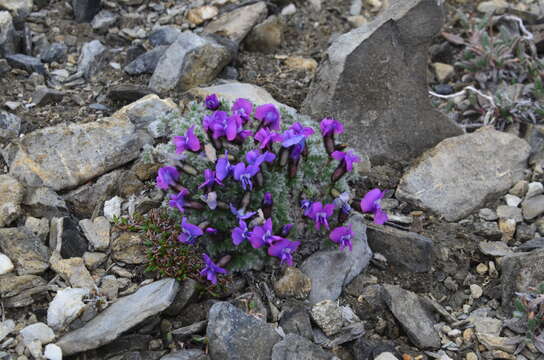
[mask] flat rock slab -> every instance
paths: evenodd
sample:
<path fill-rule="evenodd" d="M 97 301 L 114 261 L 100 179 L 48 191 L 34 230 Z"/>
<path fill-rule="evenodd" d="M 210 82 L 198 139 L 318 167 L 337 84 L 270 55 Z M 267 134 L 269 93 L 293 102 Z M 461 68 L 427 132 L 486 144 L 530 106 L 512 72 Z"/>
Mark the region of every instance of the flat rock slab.
<path fill-rule="evenodd" d="M 431 271 L 433 246 L 432 240 L 416 233 L 399 230 L 391 227 L 376 226 L 370 225 L 367 232 L 369 245 L 373 252 L 377 252 L 385 256 L 389 262 L 406 270 L 417 272 L 426 272 Z"/>
<path fill-rule="evenodd" d="M 260 1 L 253 4 L 241 7 L 237 9 L 222 15 L 216 20 L 212 21 L 204 28 L 204 32 L 221 35 L 239 44 L 241 43 L 255 25 L 261 21 L 264 20 L 267 14 L 267 7 L 264 1 Z"/>
<path fill-rule="evenodd" d="M 434 36 L 441 30 L 444 18 L 442 10 L 435 0 L 392 0 L 388 8 L 373 21 L 355 29 L 337 38 L 328 49 L 326 58 L 321 64 L 302 107 L 302 112 L 318 119 L 325 117 L 333 117 L 345 123 L 347 142 L 361 153 L 367 154 L 373 164 L 391 161 L 408 162 L 445 138 L 462 134 L 462 130 L 445 116 L 430 105 L 426 75 L 427 69 L 428 49 Z"/>
<path fill-rule="evenodd" d="M 35 235 L 28 229 L 24 227 L 8 228 L 0 229 L 0 250 L 10 258 L 14 263 L 18 275 L 35 274 L 39 274 L 46 270 L 49 266 L 48 259 L 48 252 L 47 248 L 36 235 Z"/>
<path fill-rule="evenodd" d="M 29 186 L 47 186 L 57 191 L 76 187 L 95 177 L 137 158 L 141 146 L 135 127 L 131 122 L 112 118 L 107 118 L 84 124 L 62 124 L 57 126 L 44 128 L 33 132 L 20 139 L 16 143 L 10 163 L 10 174 Z"/>
<path fill-rule="evenodd" d="M 124 332 L 151 316 L 157 315 L 168 307 L 172 302 L 178 290 L 179 286 L 178 282 L 174 279 L 163 279 L 141 288 L 135 293 L 120 299 L 81 328 L 67 334 L 58 341 L 57 345 L 61 347 L 65 356 L 97 348 L 103 345 L 111 342 L 117 338 Z"/>
<path fill-rule="evenodd" d="M 231 360 L 266 360 L 270 359 L 273 346 L 282 339 L 275 330 L 273 326 L 254 317 L 245 313 L 230 303 L 224 302 L 220 302 L 213 305 L 209 312 L 207 332 L 209 353 L 212 359 Z"/>
<path fill-rule="evenodd" d="M 273 346 L 272 360 L 302 360 L 306 359 L 319 360 L 328 360 L 334 357 L 332 353 L 325 351 L 319 346 L 313 343 L 304 337 L 293 334 L 288 334 L 282 341 Z"/>
<path fill-rule="evenodd" d="M 150 94 L 130 104 L 125 106 L 113 114 L 113 118 L 126 119 L 130 120 L 138 128 L 145 128 L 155 120 L 160 120 L 178 112 L 179 114 L 179 109 L 175 103 L 170 99 L 162 99 L 154 94 Z"/>
<path fill-rule="evenodd" d="M 523 179 L 530 151 L 530 147 L 527 142 L 514 135 L 497 131 L 492 128 L 483 128 L 475 132 L 444 140 L 434 148 L 421 156 L 418 160 L 402 177 L 397 189 L 396 196 L 402 200 L 415 203 L 419 206 L 435 212 L 443 217 L 448 221 L 456 221 L 462 219 L 483 206 L 485 202 L 507 191 L 518 181 Z"/>
<path fill-rule="evenodd" d="M 506 311 L 512 310 L 513 306 L 513 301 L 516 292 L 527 292 L 530 287 L 537 287 L 544 282 L 544 248 L 526 253 L 520 253 L 503 257 L 500 263 L 501 270 L 502 304 Z"/>
<path fill-rule="evenodd" d="M 353 226 L 354 239 L 352 240 L 353 246 L 353 251 L 346 250 L 320 251 L 315 253 L 305 260 L 300 269 L 311 279 L 312 287 L 308 299 L 310 303 L 314 304 L 324 300 L 335 300 L 340 296 L 343 286 L 348 284 L 367 267 L 372 256 L 372 252 L 368 246 L 366 232 L 366 227 L 361 216 L 357 215 L 352 217 L 349 221 Z"/>
<path fill-rule="evenodd" d="M 435 349 L 441 347 L 441 339 L 433 326 L 435 324 L 427 310 L 423 306 L 418 296 L 411 292 L 403 289 L 398 286 L 383 284 L 385 302 L 395 317 L 401 324 L 411 341 L 419 348 L 428 348 Z"/>

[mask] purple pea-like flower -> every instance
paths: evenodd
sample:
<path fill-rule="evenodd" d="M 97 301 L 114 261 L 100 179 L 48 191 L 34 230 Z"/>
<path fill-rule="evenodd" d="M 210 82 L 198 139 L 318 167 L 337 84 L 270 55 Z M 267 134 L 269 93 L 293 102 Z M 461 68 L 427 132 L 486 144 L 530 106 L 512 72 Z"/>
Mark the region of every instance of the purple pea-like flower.
<path fill-rule="evenodd" d="M 304 215 L 307 216 L 308 216 L 308 213 L 312 204 L 312 203 L 310 200 L 304 199 L 300 201 L 300 206 L 303 211 Z"/>
<path fill-rule="evenodd" d="M 176 153 L 179 154 L 183 153 L 185 150 L 189 150 L 193 152 L 196 152 L 200 150 L 201 146 L 200 142 L 198 138 L 194 133 L 194 126 L 191 126 L 186 132 L 185 136 L 174 136 L 173 141 L 176 147 Z"/>
<path fill-rule="evenodd" d="M 334 151 L 331 156 L 336 160 L 341 161 L 346 170 L 349 172 L 353 170 L 353 164 L 361 161 L 361 159 L 350 150 L 350 151 L 346 152 L 338 151 Z"/>
<path fill-rule="evenodd" d="M 340 209 L 338 215 L 338 222 L 341 223 L 345 222 L 348 218 L 350 213 L 352 212 L 352 208 L 350 204 L 350 194 L 346 192 L 340 194 L 338 198 L 334 199 L 334 203 L 336 207 Z"/>
<path fill-rule="evenodd" d="M 235 208 L 232 204 L 229 204 L 232 215 L 233 214 L 240 220 L 245 220 L 251 218 L 254 214 L 255 216 L 256 212 L 250 212 L 252 211 L 247 212 L 243 209 L 239 209 Z"/>
<path fill-rule="evenodd" d="M 221 104 L 216 94 L 210 94 L 212 95 L 208 95 L 205 99 L 205 105 L 207 109 L 212 110 L 217 110 L 220 106 Z"/>
<path fill-rule="evenodd" d="M 258 226 L 254 227 L 249 236 L 249 241 L 253 248 L 259 248 L 267 244 L 271 244 L 274 240 L 280 238 L 273 235 L 272 232 L 272 221 L 269 217 L 262 226 Z"/>
<path fill-rule="evenodd" d="M 256 141 L 260 143 L 259 147 L 260 149 L 264 149 L 270 146 L 275 142 L 277 142 L 281 140 L 281 135 L 272 131 L 271 131 L 267 128 L 261 128 L 255 135 L 254 137 Z"/>
<path fill-rule="evenodd" d="M 256 175 L 259 171 L 259 167 L 252 165 L 247 166 L 242 162 L 241 162 L 234 166 L 233 174 L 235 179 L 241 183 L 243 189 L 246 190 L 249 188 L 249 190 L 253 190 L 253 184 L 251 178 Z"/>
<path fill-rule="evenodd" d="M 343 124 L 339 121 L 332 118 L 325 118 L 321 121 L 320 126 L 321 132 L 323 136 L 326 136 L 336 134 L 340 134 L 344 132 L 344 128 Z"/>
<path fill-rule="evenodd" d="M 210 115 L 204 117 L 202 123 L 204 131 L 209 132 L 213 132 L 215 124 L 221 124 L 226 125 L 226 121 L 228 117 L 227 113 L 223 111 L 216 111 Z"/>
<path fill-rule="evenodd" d="M 184 213 L 185 198 L 189 193 L 190 192 L 186 189 L 182 189 L 177 195 L 173 194 L 170 194 L 170 198 L 169 205 L 170 207 L 177 208 L 180 212 Z"/>
<path fill-rule="evenodd" d="M 246 158 L 247 162 L 249 165 L 253 165 L 259 167 L 262 163 L 266 162 L 270 163 L 275 160 L 276 156 L 275 154 L 268 151 L 264 153 L 262 153 L 258 150 L 252 150 L 246 153 Z"/>
<path fill-rule="evenodd" d="M 224 157 L 220 158 L 217 160 L 215 173 L 217 178 L 219 182 L 221 182 L 227 178 L 232 172 L 234 167 L 231 165 L 228 159 L 228 153 L 226 150 L 225 153 Z"/>
<path fill-rule="evenodd" d="M 251 114 L 253 110 L 253 106 L 251 102 L 249 100 L 242 98 L 238 98 L 234 103 L 231 109 L 231 110 L 233 114 L 237 114 L 241 117 L 244 122 L 245 123 L 249 121 L 250 119 Z"/>
<path fill-rule="evenodd" d="M 226 274 L 227 270 L 223 268 L 220 267 L 213 262 L 207 254 L 203 254 L 203 258 L 205 266 L 200 272 L 200 275 L 207 278 L 207 280 L 211 282 L 213 285 L 217 284 L 217 274 Z"/>
<path fill-rule="evenodd" d="M 210 169 L 205 169 L 204 172 L 204 182 L 197 187 L 200 189 L 204 187 L 212 188 L 215 183 L 216 183 L 220 185 L 223 185 L 221 181 L 218 180 L 216 176 L 214 171 Z"/>
<path fill-rule="evenodd" d="M 286 224 L 284 225 L 283 225 L 280 231 L 280 236 L 283 237 L 287 237 L 289 234 L 293 226 L 293 224 Z"/>
<path fill-rule="evenodd" d="M 279 130 L 280 128 L 281 117 L 281 113 L 275 105 L 271 104 L 263 104 L 265 105 L 258 106 L 255 110 L 255 118 L 261 121 L 263 126 L 273 130 Z"/>
<path fill-rule="evenodd" d="M 178 241 L 187 244 L 192 245 L 196 243 L 197 238 L 203 235 L 203 230 L 199 227 L 195 225 L 188 222 L 187 221 L 186 217 L 182 217 L 181 233 L 178 237 Z"/>
<path fill-rule="evenodd" d="M 324 205 L 320 202 L 314 202 L 310 207 L 307 216 L 311 218 L 315 222 L 315 226 L 316 230 L 320 230 L 321 225 L 322 225 L 329 229 L 328 218 L 333 214 L 334 208 L 334 204 L 326 204 Z"/>
<path fill-rule="evenodd" d="M 289 266 L 293 266 L 292 253 L 299 247 L 300 243 L 299 241 L 291 241 L 287 239 L 283 238 L 277 238 L 268 249 L 268 253 L 270 256 L 279 257 L 281 264 L 286 264 Z"/>
<path fill-rule="evenodd" d="M 161 189 L 168 190 L 170 186 L 175 184 L 179 180 L 180 176 L 178 171 L 175 167 L 169 166 L 165 166 L 167 167 L 162 167 L 158 170 L 158 174 L 156 178 L 156 186 Z"/>
<path fill-rule="evenodd" d="M 381 207 L 379 202 L 384 196 L 385 192 L 384 192 L 377 188 L 375 188 L 367 193 L 362 199 L 360 203 L 361 210 L 366 213 L 374 213 L 374 222 L 379 225 L 383 225 L 388 219 L 387 214 L 381 210 Z"/>
<path fill-rule="evenodd" d="M 239 221 L 239 226 L 234 228 L 232 231 L 231 236 L 232 236 L 233 244 L 237 246 L 241 244 L 244 241 L 249 239 L 249 235 L 250 233 L 246 223 L 243 219 Z"/>
<path fill-rule="evenodd" d="M 305 127 L 297 121 L 287 130 L 282 134 L 282 146 L 287 148 L 297 144 L 304 143 L 305 139 L 314 134 L 314 130 L 309 127 Z"/>
<path fill-rule="evenodd" d="M 336 228 L 332 230 L 329 236 L 331 240 L 339 245 L 340 251 L 347 247 L 352 251 L 352 239 L 353 237 L 352 226 L 351 224 L 347 226 L 341 226 Z"/>

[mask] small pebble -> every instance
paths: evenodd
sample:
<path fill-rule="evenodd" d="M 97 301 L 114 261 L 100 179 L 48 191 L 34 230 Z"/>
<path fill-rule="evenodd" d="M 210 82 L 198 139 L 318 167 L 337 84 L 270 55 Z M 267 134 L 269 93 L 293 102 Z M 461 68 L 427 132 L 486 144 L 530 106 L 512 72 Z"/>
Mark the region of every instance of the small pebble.
<path fill-rule="evenodd" d="M 489 275 L 493 278 L 498 278 L 498 272 L 496 268 L 495 263 L 492 261 L 490 261 L 489 264 Z"/>
<path fill-rule="evenodd" d="M 508 206 L 511 206 L 516 207 L 520 204 L 522 200 L 517 196 L 510 194 L 506 194 L 505 197 L 505 201 Z"/>
<path fill-rule="evenodd" d="M 463 331 L 463 341 L 464 339 L 465 343 L 469 343 L 471 342 L 474 335 L 474 332 L 473 328 L 468 328 Z"/>
<path fill-rule="evenodd" d="M 528 188 L 527 192 L 525 196 L 525 200 L 529 199 L 544 192 L 544 186 L 542 183 L 538 182 L 532 182 L 528 184 Z"/>
<path fill-rule="evenodd" d="M 450 337 L 454 338 L 455 337 L 459 337 L 457 336 L 461 335 L 461 331 L 458 329 L 454 329 L 450 331 L 446 334 Z"/>
<path fill-rule="evenodd" d="M 476 270 L 478 274 L 483 275 L 487 273 L 488 271 L 488 266 L 486 264 L 482 263 L 481 263 L 477 265 Z"/>
<path fill-rule="evenodd" d="M 473 352 L 470 352 L 466 354 L 466 360 L 478 360 L 478 356 Z"/>
<path fill-rule="evenodd" d="M 483 294 L 483 290 L 480 286 L 476 284 L 472 284 L 471 286 L 470 284 L 470 290 L 472 298 L 476 299 L 480 298 Z"/>

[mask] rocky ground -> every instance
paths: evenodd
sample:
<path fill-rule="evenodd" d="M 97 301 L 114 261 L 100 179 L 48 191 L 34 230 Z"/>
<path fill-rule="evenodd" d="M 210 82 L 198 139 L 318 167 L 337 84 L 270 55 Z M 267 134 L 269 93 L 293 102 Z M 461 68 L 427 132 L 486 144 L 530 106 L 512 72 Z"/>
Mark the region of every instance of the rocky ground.
<path fill-rule="evenodd" d="M 146 0 L 0 1 L 0 134 L 2 167 L 0 181 L 0 359 L 270 359 L 538 359 L 544 357 L 531 341 L 526 341 L 527 322 L 513 317 L 515 295 L 544 282 L 544 145 L 538 99 L 544 7 L 543 1 L 445 1 L 446 23 L 435 0 L 241 1 L 236 0 L 160 1 Z M 389 190 L 381 205 L 391 219 L 384 227 L 353 218 L 359 240 L 351 253 L 320 250 L 301 260 L 294 269 L 276 267 L 235 275 L 220 293 L 211 293 L 195 280 L 176 281 L 147 271 L 145 234 L 133 231 L 117 219 L 159 207 L 165 195 L 152 186 L 158 165 L 144 162 L 142 147 L 167 141 L 161 120 L 185 111 L 189 100 L 213 92 L 229 100 L 244 96 L 257 104 L 272 103 L 319 118 L 329 114 L 346 122 L 346 140 L 364 154 L 371 166 L 360 167 L 361 183 L 354 184 L 360 196 L 375 186 Z M 512 36 L 522 37 L 531 32 L 532 61 L 512 61 L 529 65 L 518 72 L 497 65 L 504 57 L 492 57 L 493 70 L 469 72 L 459 64 L 471 34 L 459 14 L 480 18 L 488 14 L 516 16 L 525 26 L 504 17 L 489 25 L 493 32 L 504 20 Z M 493 106 L 481 95 L 461 94 L 447 100 L 427 93 L 446 96 L 472 85 L 494 98 Z M 496 97 L 519 90 L 508 107 Z"/>

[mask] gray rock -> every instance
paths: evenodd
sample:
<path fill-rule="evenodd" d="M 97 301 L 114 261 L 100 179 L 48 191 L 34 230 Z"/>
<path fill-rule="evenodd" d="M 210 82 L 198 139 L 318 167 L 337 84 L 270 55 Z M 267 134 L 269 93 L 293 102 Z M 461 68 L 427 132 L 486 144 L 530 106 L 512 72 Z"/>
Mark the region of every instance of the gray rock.
<path fill-rule="evenodd" d="M 544 191 L 544 186 L 542 183 L 538 182 L 532 182 L 528 184 L 528 188 L 526 193 L 525 196 L 525 200 L 527 200 L 538 195 L 542 194 Z"/>
<path fill-rule="evenodd" d="M 182 33 L 178 28 L 171 26 L 165 26 L 157 29 L 150 33 L 148 39 L 153 46 L 155 47 L 163 45 L 170 45 L 175 42 Z"/>
<path fill-rule="evenodd" d="M 139 129 L 146 129 L 154 121 L 164 119 L 177 113 L 179 113 L 179 109 L 175 103 L 170 99 L 162 99 L 153 93 L 142 98 L 137 101 L 125 106 L 112 115 L 112 117 L 122 119 L 128 119 Z"/>
<path fill-rule="evenodd" d="M 480 209 L 478 214 L 480 218 L 481 218 L 487 221 L 494 221 L 498 220 L 498 217 L 495 211 L 491 209 L 487 208 L 484 208 Z"/>
<path fill-rule="evenodd" d="M 333 354 L 325 351 L 322 348 L 303 337 L 293 334 L 288 334 L 283 340 L 274 345 L 272 352 L 272 360 L 308 360 L 312 359 L 321 360 L 328 360 L 333 358 Z"/>
<path fill-rule="evenodd" d="M 274 289 L 277 296 L 285 298 L 286 297 L 293 297 L 302 300 L 306 298 L 311 290 L 312 285 L 311 283 L 311 279 L 300 270 L 294 267 L 286 267 L 283 276 L 277 280 L 274 284 Z"/>
<path fill-rule="evenodd" d="M 51 221 L 51 239 L 53 239 L 50 244 L 53 249 L 58 249 L 60 245 L 60 253 L 63 259 L 81 257 L 88 250 L 89 244 L 87 240 L 83 235 L 78 223 L 72 217 L 55 218 L 55 221 Z"/>
<path fill-rule="evenodd" d="M 441 341 L 439 336 L 434 327 L 435 323 L 427 310 L 422 304 L 419 298 L 416 294 L 393 285 L 383 284 L 385 302 L 395 317 L 401 324 L 411 341 L 419 348 L 429 348 L 434 349 L 441 347 Z"/>
<path fill-rule="evenodd" d="M 134 159 L 138 156 L 140 148 L 140 142 L 134 126 L 130 122 L 117 119 L 107 118 L 83 124 L 63 124 L 38 130 L 28 134 L 23 138 L 17 140 L 14 156 L 10 164 L 10 174 L 24 183 L 31 186 L 47 186 L 57 191 L 65 189 L 73 188 L 85 182 Z"/>
<path fill-rule="evenodd" d="M 209 312 L 208 325 L 207 332 L 209 353 L 212 359 L 237 360 L 259 360 L 270 359 L 273 346 L 282 339 L 276 332 L 272 326 L 245 313 L 229 303 L 224 302 L 220 302 L 213 305 Z"/>
<path fill-rule="evenodd" d="M 428 49 L 434 36 L 440 31 L 443 23 L 443 13 L 435 0 L 394 0 L 375 20 L 338 37 L 328 49 L 326 59 L 321 64 L 302 107 L 302 112 L 316 118 L 333 117 L 344 122 L 347 141 L 360 152 L 368 155 L 373 165 L 386 161 L 409 161 L 446 138 L 462 134 L 462 130 L 442 114 L 432 107 L 428 99 L 427 68 Z"/>
<path fill-rule="evenodd" d="M 40 187 L 36 188 L 32 188 L 28 189 L 23 200 L 23 208 L 32 216 L 39 218 L 48 218 L 66 216 L 68 212 L 67 206 L 64 200 L 53 190 L 47 187 Z"/>
<path fill-rule="evenodd" d="M 518 207 L 505 205 L 500 205 L 497 209 L 497 216 L 501 219 L 512 219 L 519 223 L 523 221 L 523 217 L 521 211 Z"/>
<path fill-rule="evenodd" d="M 117 22 L 118 16 L 112 12 L 107 10 L 103 10 L 95 15 L 91 23 L 92 29 L 101 32 L 105 32 Z"/>
<path fill-rule="evenodd" d="M 65 43 L 59 42 L 51 43 L 40 56 L 41 62 L 50 63 L 55 62 L 59 63 L 63 63 L 66 59 L 68 48 Z"/>
<path fill-rule="evenodd" d="M 0 57 L 7 55 L 16 53 L 18 49 L 18 43 L 12 17 L 8 11 L 0 11 Z"/>
<path fill-rule="evenodd" d="M 0 229 L 0 250 L 9 257 L 15 263 L 17 274 L 21 275 L 30 274 L 39 274 L 46 270 L 49 266 L 48 259 L 48 253 L 47 249 L 42 243 L 39 238 L 27 229 L 23 227 L 17 228 L 8 228 Z"/>
<path fill-rule="evenodd" d="M 523 217 L 528 220 L 531 220 L 544 213 L 544 195 L 536 195 L 522 202 Z"/>
<path fill-rule="evenodd" d="M 62 91 L 51 89 L 45 86 L 38 86 L 32 95 L 32 103 L 38 106 L 42 106 L 62 101 L 64 94 Z"/>
<path fill-rule="evenodd" d="M 143 243 L 144 241 L 139 233 L 124 232 L 112 241 L 112 256 L 115 260 L 131 264 L 141 264 L 147 261 L 146 249 Z"/>
<path fill-rule="evenodd" d="M 7 226 L 17 219 L 22 213 L 21 203 L 23 199 L 24 189 L 22 185 L 14 178 L 8 175 L 0 175 L 0 227 Z"/>
<path fill-rule="evenodd" d="M 22 54 L 12 54 L 5 57 L 11 67 L 25 70 L 29 73 L 35 72 L 39 74 L 45 75 L 46 72 L 43 64 L 38 58 Z"/>
<path fill-rule="evenodd" d="M 210 358 L 201 350 L 199 349 L 189 349 L 187 350 L 183 350 L 171 353 L 160 358 L 160 360 L 206 360 Z"/>
<path fill-rule="evenodd" d="M 81 49 L 81 53 L 78 60 L 78 72 L 82 74 L 86 79 L 90 79 L 100 68 L 102 64 L 103 59 L 107 49 L 99 40 L 94 40 L 84 44 Z"/>
<path fill-rule="evenodd" d="M 260 297 L 257 293 L 253 292 L 249 292 L 236 297 L 230 303 L 243 311 L 247 314 L 252 316 L 265 322 L 268 316 L 268 312 L 267 308 L 262 301 Z"/>
<path fill-rule="evenodd" d="M 0 110 L 0 142 L 7 141 L 18 136 L 20 132 L 21 128 L 21 119 L 17 116 L 2 110 Z"/>
<path fill-rule="evenodd" d="M 513 300 L 515 296 L 515 292 L 527 292 L 530 287 L 537 288 L 540 284 L 544 282 L 544 273 L 542 270 L 544 267 L 544 249 L 540 249 L 527 253 L 521 253 L 505 256 L 501 262 L 502 305 L 505 310 L 510 311 L 513 307 Z"/>
<path fill-rule="evenodd" d="M 229 62 L 232 56 L 226 48 L 213 40 L 204 38 L 187 31 L 180 35 L 177 39 L 165 52 L 160 59 L 154 72 L 149 82 L 149 88 L 157 92 L 161 92 L 171 90 L 177 88 L 181 90 L 187 90 L 198 85 L 209 82 L 214 79 Z"/>
<path fill-rule="evenodd" d="M 313 320 L 319 327 L 327 336 L 331 336 L 339 332 L 342 328 L 344 324 L 343 321 L 342 310 L 335 301 L 327 300 L 323 300 L 313 306 L 310 313 Z"/>
<path fill-rule="evenodd" d="M 39 287 L 46 285 L 46 281 L 42 278 L 36 275 L 26 275 L 16 276 L 12 274 L 2 276 L 2 280 L 0 283 L 0 297 L 6 299 L 17 295 L 23 292 L 23 291 Z"/>
<path fill-rule="evenodd" d="M 91 22 L 94 17 L 100 10 L 100 6 L 101 0 L 72 0 L 72 7 L 74 14 L 75 20 L 78 22 Z"/>
<path fill-rule="evenodd" d="M 127 102 L 131 103 L 136 101 L 152 93 L 150 90 L 145 87 L 136 85 L 128 84 L 123 84 L 114 86 L 109 89 L 108 96 L 113 101 L 126 103 Z"/>
<path fill-rule="evenodd" d="M 496 257 L 505 256 L 513 254 L 513 251 L 508 246 L 505 242 L 499 241 L 492 241 L 488 242 L 482 242 L 478 243 L 481 252 L 486 255 Z"/>
<path fill-rule="evenodd" d="M 78 257 L 75 257 L 67 259 L 62 259 L 58 252 L 54 252 L 50 259 L 52 269 L 58 274 L 74 288 L 82 288 L 87 289 L 90 291 L 95 291 L 96 285 L 90 273 L 85 266 L 83 259 Z"/>
<path fill-rule="evenodd" d="M 73 321 L 83 312 L 85 305 L 82 300 L 84 297 L 89 295 L 89 289 L 73 288 L 66 288 L 57 292 L 57 293 L 49 305 L 47 312 L 47 322 L 50 327 L 57 330 L 62 328 Z"/>
<path fill-rule="evenodd" d="M 107 257 L 107 255 L 101 252 L 88 252 L 84 253 L 83 258 L 85 264 L 88 269 L 92 271 L 99 267 L 105 261 Z"/>
<path fill-rule="evenodd" d="M 254 51 L 266 53 L 273 53 L 281 45 L 283 41 L 284 23 L 282 18 L 275 15 L 272 15 L 263 22 L 255 26 L 247 37 L 245 41 L 246 48 L 250 51 Z"/>
<path fill-rule="evenodd" d="M 373 252 L 377 252 L 385 256 L 390 263 L 413 272 L 426 272 L 430 271 L 432 264 L 433 245 L 432 240 L 416 233 L 403 231 L 390 227 L 380 227 L 370 225 L 367 231 L 369 245 Z"/>
<path fill-rule="evenodd" d="M 532 250 L 544 248 L 544 238 L 535 238 L 535 239 L 527 241 L 520 246 L 518 248 L 519 251 L 525 252 L 532 251 Z"/>
<path fill-rule="evenodd" d="M 320 251 L 312 255 L 304 261 L 300 268 L 311 280 L 312 284 L 312 288 L 308 299 L 310 303 L 314 304 L 326 299 L 335 300 L 340 296 L 343 286 L 348 284 L 360 273 L 366 268 L 372 256 L 372 252 L 368 246 L 366 232 L 366 227 L 361 216 L 357 215 L 352 217 L 349 221 L 353 226 L 354 239 L 353 242 L 353 251 L 345 250 Z"/>
<path fill-rule="evenodd" d="M 447 221 L 456 221 L 465 217 L 483 205 L 488 200 L 507 191 L 519 180 L 523 177 L 523 172 L 527 167 L 527 159 L 529 155 L 529 145 L 523 140 L 513 135 L 497 131 L 491 128 L 484 128 L 475 132 L 444 140 L 433 149 L 427 152 L 403 175 L 398 186 L 396 195 L 399 199 L 415 203 L 422 207 L 433 211 L 443 216 Z"/>
<path fill-rule="evenodd" d="M 105 250 L 109 247 L 110 241 L 110 235 L 111 225 L 109 221 L 103 216 L 99 216 L 92 220 L 90 219 L 85 219 L 80 221 L 79 224 L 82 229 L 85 236 L 89 241 L 93 249 L 98 250 Z"/>
<path fill-rule="evenodd" d="M 15 22 L 19 23 L 23 23 L 26 17 L 31 13 L 33 6 L 33 0 L 0 0 L 0 9 L 8 10 L 14 17 Z"/>
<path fill-rule="evenodd" d="M 152 74 L 155 70 L 159 61 L 168 48 L 168 46 L 157 46 L 151 50 L 139 56 L 124 67 L 124 71 L 130 75 Z"/>
<path fill-rule="evenodd" d="M 485 238 L 489 240 L 499 240 L 502 238 L 502 234 L 497 223 L 493 221 L 485 221 L 479 222 L 474 223 L 474 229 L 476 234 Z"/>
<path fill-rule="evenodd" d="M 313 340 L 312 326 L 310 321 L 310 317 L 303 304 L 299 303 L 293 303 L 285 305 L 282 309 L 282 313 L 279 324 L 286 334 L 290 333 L 302 336 L 310 340 Z"/>
<path fill-rule="evenodd" d="M 0 59 L 0 75 L 4 74 L 10 71 L 11 70 L 11 66 L 9 64 L 6 59 Z"/>
<path fill-rule="evenodd" d="M 165 314 L 169 316 L 175 316 L 181 313 L 184 308 L 196 298 L 197 293 L 197 289 L 198 283 L 190 278 L 185 280 L 181 283 L 180 288 L 171 306 L 166 310 L 165 309 Z"/>
<path fill-rule="evenodd" d="M 86 324 L 81 328 L 67 334 L 58 341 L 57 345 L 61 347 L 65 356 L 97 348 L 114 340 L 121 334 L 150 317 L 158 314 L 169 306 L 172 302 L 178 290 L 179 286 L 176 280 L 172 279 L 163 279 L 141 288 L 133 294 L 120 299 Z"/>
<path fill-rule="evenodd" d="M 204 31 L 208 33 L 221 35 L 240 44 L 256 24 L 264 20 L 267 14 L 267 8 L 263 0 L 250 5 L 240 7 L 230 12 L 221 15 L 218 19 L 211 22 L 205 26 Z"/>
<path fill-rule="evenodd" d="M 0 322 L 0 341 L 1 341 L 8 335 L 14 331 L 16 326 L 14 321 L 10 319 L 3 320 L 5 321 Z"/>
<path fill-rule="evenodd" d="M 20 331 L 20 335 L 22 336 L 23 342 L 26 345 L 30 344 L 32 341 L 37 340 L 42 344 L 46 344 L 53 341 L 55 339 L 55 335 L 52 329 L 45 324 L 40 322 L 27 326 Z"/>

